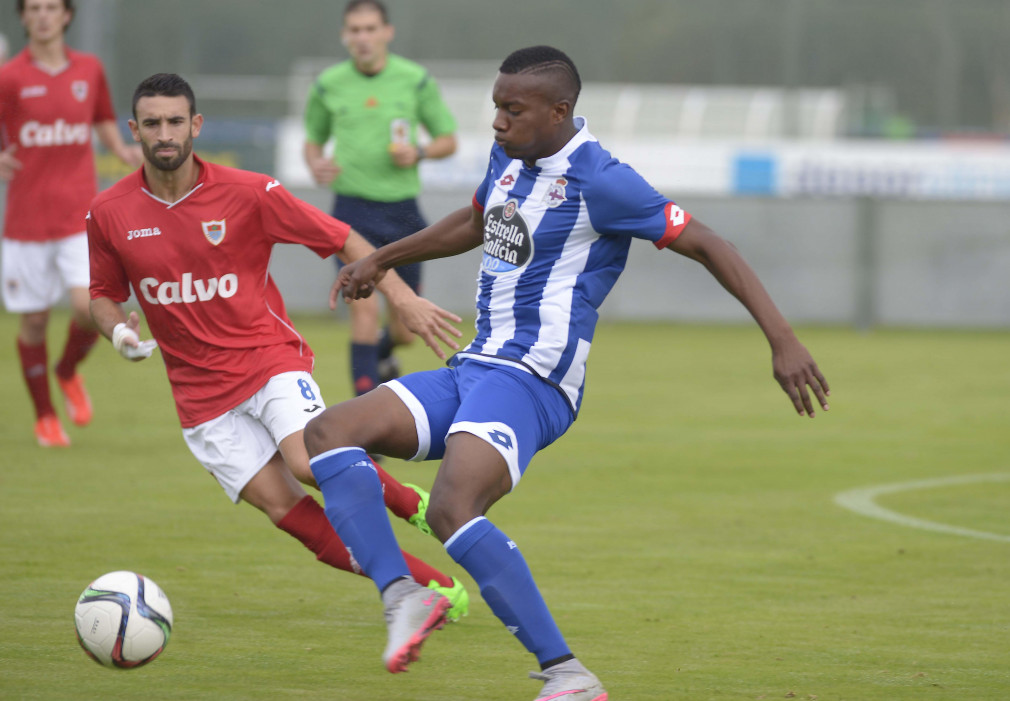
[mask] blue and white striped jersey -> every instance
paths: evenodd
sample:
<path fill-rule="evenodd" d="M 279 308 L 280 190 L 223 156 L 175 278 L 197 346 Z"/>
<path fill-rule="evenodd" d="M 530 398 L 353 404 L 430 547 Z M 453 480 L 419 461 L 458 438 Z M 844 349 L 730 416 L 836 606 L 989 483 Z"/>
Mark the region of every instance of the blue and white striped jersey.
<path fill-rule="evenodd" d="M 585 365 L 595 331 L 599 307 L 624 269 L 632 237 L 648 239 L 660 250 L 675 240 L 691 217 L 649 185 L 635 170 L 613 158 L 589 132 L 583 118 L 576 117 L 577 134 L 557 154 L 538 160 L 533 168 L 508 157 L 497 144 L 492 147 L 487 175 L 475 192 L 474 204 L 484 215 L 484 246 L 476 299 L 476 338 L 450 361 L 453 365 L 466 358 L 519 365 L 557 387 L 564 394 L 576 416 L 581 404 L 585 379 Z"/>

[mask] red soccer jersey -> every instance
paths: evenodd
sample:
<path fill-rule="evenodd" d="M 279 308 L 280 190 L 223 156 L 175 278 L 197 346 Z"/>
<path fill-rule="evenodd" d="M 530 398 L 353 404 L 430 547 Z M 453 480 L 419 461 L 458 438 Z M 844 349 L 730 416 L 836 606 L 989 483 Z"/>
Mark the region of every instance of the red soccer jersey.
<path fill-rule="evenodd" d="M 8 185 L 4 232 L 6 238 L 28 241 L 43 241 L 61 238 L 83 231 L 89 203 L 98 190 L 92 146 L 92 125 L 116 119 L 101 61 L 91 55 L 66 49 L 68 64 L 55 74 L 34 63 L 27 48 L 0 68 L 0 149 L 16 143 L 15 157 L 23 164 Z"/>
<path fill-rule="evenodd" d="M 182 426 L 189 428 L 221 415 L 249 398 L 277 373 L 313 369 L 313 354 L 287 317 L 282 298 L 267 269 L 274 243 L 300 243 L 324 258 L 343 248 L 350 227 L 295 197 L 271 177 L 207 163 L 196 159 L 201 171 L 196 187 L 174 204 L 158 199 L 148 190 L 142 168 L 99 195 L 92 204 L 87 223 L 91 270 L 90 297 L 105 297 L 120 303 L 128 299 L 131 285 L 163 356 Z"/>

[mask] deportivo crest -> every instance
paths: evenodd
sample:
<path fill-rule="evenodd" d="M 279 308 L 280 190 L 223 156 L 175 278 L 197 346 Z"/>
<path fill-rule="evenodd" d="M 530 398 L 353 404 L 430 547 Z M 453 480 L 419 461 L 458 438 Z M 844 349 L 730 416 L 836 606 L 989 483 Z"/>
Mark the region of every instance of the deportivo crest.
<path fill-rule="evenodd" d="M 200 222 L 205 236 L 210 243 L 216 246 L 220 244 L 226 235 L 226 220 L 215 220 L 204 222 Z"/>
<path fill-rule="evenodd" d="M 483 254 L 481 266 L 484 271 L 493 275 L 497 275 L 509 272 L 525 267 L 533 256 L 533 242 L 529 227 L 519 210 L 517 200 L 511 199 L 505 203 L 491 207 L 485 213 Z"/>
<path fill-rule="evenodd" d="M 76 80 L 71 83 L 71 92 L 77 101 L 82 102 L 87 98 L 88 92 L 88 85 L 87 81 L 81 80 Z"/>
<path fill-rule="evenodd" d="M 567 179 L 560 177 L 550 184 L 544 198 L 544 203 L 550 208 L 554 208 L 560 206 L 566 199 L 565 189 L 568 183 Z"/>

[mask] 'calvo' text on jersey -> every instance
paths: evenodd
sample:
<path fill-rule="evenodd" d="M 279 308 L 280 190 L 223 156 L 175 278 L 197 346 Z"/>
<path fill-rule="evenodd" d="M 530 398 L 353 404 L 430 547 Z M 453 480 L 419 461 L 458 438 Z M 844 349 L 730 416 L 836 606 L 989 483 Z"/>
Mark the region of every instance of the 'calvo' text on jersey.
<path fill-rule="evenodd" d="M 533 243 L 528 225 L 519 210 L 517 200 L 511 199 L 506 202 L 489 208 L 485 213 L 482 269 L 489 274 L 496 275 L 509 272 L 523 267 L 532 259 Z"/>
<path fill-rule="evenodd" d="M 143 278 L 139 284 L 139 292 L 148 303 L 158 305 L 165 305 L 181 303 L 185 304 L 210 301 L 216 296 L 223 298 L 229 298 L 236 294 L 238 287 L 238 276 L 232 272 L 217 278 L 213 277 L 206 280 L 193 278 L 192 272 L 183 273 L 181 281 L 170 281 L 162 282 L 152 277 Z"/>
<path fill-rule="evenodd" d="M 61 119 L 57 119 L 54 124 L 44 124 L 37 121 L 28 121 L 23 124 L 19 133 L 20 144 L 24 147 L 40 147 L 83 144 L 89 143 L 91 139 L 91 126 L 86 123 L 68 123 Z"/>

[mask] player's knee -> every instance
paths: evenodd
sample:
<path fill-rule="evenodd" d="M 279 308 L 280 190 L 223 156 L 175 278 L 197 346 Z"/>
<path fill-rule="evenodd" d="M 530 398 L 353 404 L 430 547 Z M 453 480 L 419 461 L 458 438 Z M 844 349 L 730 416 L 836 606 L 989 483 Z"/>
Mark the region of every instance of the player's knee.
<path fill-rule="evenodd" d="M 426 520 L 439 540 L 444 542 L 457 532 L 463 525 L 482 515 L 482 510 L 456 498 L 446 498 L 433 492 L 426 513 Z"/>
<path fill-rule="evenodd" d="M 19 336 L 22 341 L 29 345 L 37 345 L 43 342 L 46 337 L 46 330 L 49 318 L 48 310 L 43 312 L 35 312 L 22 315 L 19 331 Z"/>
<path fill-rule="evenodd" d="M 449 539 L 459 527 L 453 527 L 457 519 L 453 516 L 454 510 L 451 504 L 446 503 L 446 501 L 432 498 L 428 506 L 425 516 L 426 521 L 431 528 L 438 539 L 443 543 Z"/>
<path fill-rule="evenodd" d="M 310 420 L 306 426 L 303 433 L 303 437 L 307 451 L 311 458 L 333 447 L 328 444 L 332 441 L 330 427 L 330 421 L 328 415 L 328 411 Z"/>
<path fill-rule="evenodd" d="M 361 445 L 361 438 L 356 435 L 355 425 L 356 419 L 355 412 L 348 409 L 345 404 L 339 404 L 326 409 L 323 413 L 309 421 L 304 430 L 304 439 L 306 448 L 310 457 L 338 448 Z"/>

